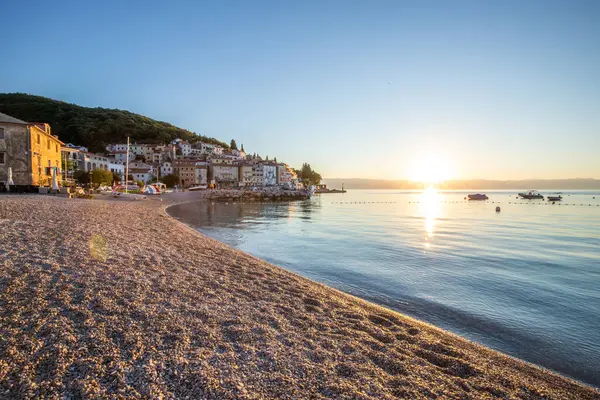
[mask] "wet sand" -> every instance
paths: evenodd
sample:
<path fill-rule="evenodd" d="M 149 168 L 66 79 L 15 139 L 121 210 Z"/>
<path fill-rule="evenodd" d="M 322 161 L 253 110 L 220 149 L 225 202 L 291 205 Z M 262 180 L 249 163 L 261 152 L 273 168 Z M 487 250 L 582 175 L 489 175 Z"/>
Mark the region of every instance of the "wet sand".
<path fill-rule="evenodd" d="M 160 201 L 154 198 L 146 201 L 113 200 L 99 196 L 100 200 L 63 199 L 46 196 L 0 196 L 0 398 L 244 398 L 331 398 L 390 399 L 394 398 L 519 399 L 600 399 L 600 393 L 592 388 L 477 345 L 436 328 L 298 276 L 204 236 L 167 215 L 166 205 L 198 199 L 203 193 L 175 193 Z"/>

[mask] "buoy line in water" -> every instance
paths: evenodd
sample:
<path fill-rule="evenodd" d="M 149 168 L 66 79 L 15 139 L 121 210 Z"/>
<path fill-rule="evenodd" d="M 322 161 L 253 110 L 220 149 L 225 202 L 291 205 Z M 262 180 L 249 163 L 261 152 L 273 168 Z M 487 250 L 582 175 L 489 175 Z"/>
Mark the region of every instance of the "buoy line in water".
<path fill-rule="evenodd" d="M 542 202 L 509 202 L 506 204 L 515 205 L 542 205 L 575 206 L 586 206 L 590 207 L 595 206 L 600 207 L 600 203 L 595 205 L 590 203 L 588 204 L 582 203 L 578 204 L 574 203 L 566 203 L 547 201 Z M 489 202 L 489 201 L 484 202 L 478 201 L 444 201 L 438 203 L 443 204 L 459 204 L 463 203 L 476 204 L 502 204 L 502 202 L 496 201 Z M 394 204 L 399 203 L 396 201 L 392 201 L 388 202 L 330 202 L 330 204 Z M 419 201 L 409 201 L 408 204 L 425 204 L 425 202 Z"/>

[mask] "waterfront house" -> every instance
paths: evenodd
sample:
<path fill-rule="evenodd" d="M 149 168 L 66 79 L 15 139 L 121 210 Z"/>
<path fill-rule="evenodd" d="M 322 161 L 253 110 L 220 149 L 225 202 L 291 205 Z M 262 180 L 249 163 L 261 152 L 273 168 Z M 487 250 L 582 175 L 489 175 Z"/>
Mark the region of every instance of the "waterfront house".
<path fill-rule="evenodd" d="M 239 165 L 239 174 L 238 172 L 239 180 L 239 186 L 243 187 L 247 187 L 256 186 L 254 181 L 253 170 L 253 165 L 249 163 L 244 163 Z"/>
<path fill-rule="evenodd" d="M 256 184 L 255 186 L 275 186 L 277 183 L 277 169 L 276 164 L 268 162 L 260 162 L 253 165 L 253 178 Z"/>
<path fill-rule="evenodd" d="M 173 161 L 173 171 L 179 178 L 179 185 L 184 188 L 196 185 L 196 166 L 197 160 L 193 159 L 187 159 L 183 158 L 181 159 L 177 159 Z"/>
<path fill-rule="evenodd" d="M 210 160 L 210 167 L 209 171 L 210 175 L 211 183 L 218 185 L 221 187 L 231 187 L 238 186 L 239 178 L 239 165 L 233 160 L 225 158 L 215 158 Z"/>
<path fill-rule="evenodd" d="M 287 164 L 281 163 L 277 165 L 277 185 L 281 187 L 292 189 L 293 187 L 292 181 L 295 173 Z"/>
<path fill-rule="evenodd" d="M 61 148 L 63 144 L 56 136 L 52 135 L 50 125 L 46 123 L 32 123 L 23 121 L 0 112 L 0 187 L 4 187 L 8 179 L 8 170 L 12 167 L 12 176 L 14 184 L 24 190 L 29 190 L 39 186 L 48 186 L 51 182 L 53 168 L 57 168 L 57 177 L 60 185 L 62 179 L 61 172 Z"/>
<path fill-rule="evenodd" d="M 196 178 L 196 185 L 208 185 L 208 163 L 205 161 L 197 161 L 195 166 Z"/>

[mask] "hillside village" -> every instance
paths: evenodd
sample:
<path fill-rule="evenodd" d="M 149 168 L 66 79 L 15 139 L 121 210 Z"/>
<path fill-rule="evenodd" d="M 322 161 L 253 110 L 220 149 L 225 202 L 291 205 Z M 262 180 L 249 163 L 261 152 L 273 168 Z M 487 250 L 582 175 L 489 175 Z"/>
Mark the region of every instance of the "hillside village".
<path fill-rule="evenodd" d="M 52 132 L 49 124 L 28 122 L 0 113 L 0 187 L 4 187 L 11 176 L 13 185 L 24 188 L 48 185 L 54 174 L 60 184 L 73 184 L 82 177 L 91 176 L 96 171 L 112 172 L 113 182 L 101 182 L 109 185 L 120 179 L 122 184 L 127 170 L 130 179 L 144 184 L 168 179 L 171 184 L 183 189 L 192 187 L 211 188 L 254 188 L 277 187 L 284 189 L 299 189 L 302 185 L 295 171 L 287 164 L 245 152 L 242 144 L 239 150 L 232 139 L 230 149 L 198 140 L 194 142 L 178 138 L 164 144 L 150 144 L 130 143 L 129 148 L 125 142 L 106 145 L 105 153 L 91 153 L 87 147 L 71 143 L 64 143 Z"/>

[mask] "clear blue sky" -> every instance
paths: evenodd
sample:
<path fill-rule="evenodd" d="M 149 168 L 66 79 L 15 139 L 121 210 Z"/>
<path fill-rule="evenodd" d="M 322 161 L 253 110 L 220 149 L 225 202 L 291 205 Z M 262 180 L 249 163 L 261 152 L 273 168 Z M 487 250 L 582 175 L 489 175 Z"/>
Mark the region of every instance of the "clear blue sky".
<path fill-rule="evenodd" d="M 2 6 L 0 73 L 0 92 L 26 92 L 84 105 L 126 109 L 227 141 L 233 137 L 249 150 L 299 166 L 305 160 L 327 177 L 407 179 L 414 164 L 428 158 L 443 159 L 455 177 L 498 179 L 600 177 L 600 1 L 339 1 L 224 1 L 70 1 L 10 2 Z"/>

